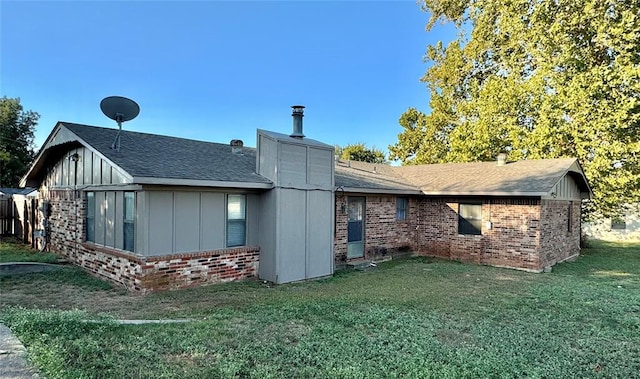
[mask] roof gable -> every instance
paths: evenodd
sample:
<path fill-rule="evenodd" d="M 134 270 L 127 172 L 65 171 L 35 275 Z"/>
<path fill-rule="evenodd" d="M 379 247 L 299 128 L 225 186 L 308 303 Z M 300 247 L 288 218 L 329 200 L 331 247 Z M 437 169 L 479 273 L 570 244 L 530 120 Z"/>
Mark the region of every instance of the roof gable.
<path fill-rule="evenodd" d="M 230 145 L 122 130 L 120 134 L 120 150 L 112 149 L 111 146 L 119 130 L 112 128 L 107 128 L 64 122 L 59 122 L 40 152 L 36 161 L 46 158 L 44 151 L 62 145 L 74 143 L 83 145 L 97 153 L 132 179 L 132 183 L 143 183 L 185 185 L 225 186 L 225 183 L 240 183 L 229 185 L 259 188 L 270 188 L 271 182 L 255 172 L 255 149 L 243 147 L 239 153 L 233 153 Z"/>

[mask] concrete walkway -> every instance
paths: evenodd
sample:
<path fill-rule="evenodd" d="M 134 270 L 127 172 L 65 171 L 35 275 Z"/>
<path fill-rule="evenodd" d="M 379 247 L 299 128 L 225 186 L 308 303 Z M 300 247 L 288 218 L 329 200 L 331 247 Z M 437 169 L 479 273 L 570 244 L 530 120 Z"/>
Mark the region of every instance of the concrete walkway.
<path fill-rule="evenodd" d="M 36 370 L 30 367 L 26 360 L 26 349 L 18 339 L 14 336 L 9 328 L 2 324 L 0 324 L 0 378 L 5 379 L 15 379 L 38 378 Z"/>

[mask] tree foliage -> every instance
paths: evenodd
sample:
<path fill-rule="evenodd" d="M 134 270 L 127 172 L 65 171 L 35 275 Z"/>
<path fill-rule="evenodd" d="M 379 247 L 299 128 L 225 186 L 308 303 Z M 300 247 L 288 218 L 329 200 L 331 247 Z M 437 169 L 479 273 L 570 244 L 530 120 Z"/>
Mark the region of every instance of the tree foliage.
<path fill-rule="evenodd" d="M 414 108 L 408 109 L 399 120 L 403 129 L 395 145 L 390 146 L 390 159 L 399 159 L 405 164 L 481 161 L 494 159 L 499 152 L 507 151 L 511 160 L 565 157 L 578 157 L 595 193 L 591 208 L 604 214 L 615 213 L 621 203 L 640 201 L 640 42 L 640 3 L 636 0 L 422 0 L 422 9 L 431 13 L 427 31 L 438 21 L 454 23 L 459 31 L 459 37 L 445 47 L 441 42 L 428 48 L 425 59 L 430 65 L 422 79 L 429 89 L 431 113 L 425 114 Z"/>
<path fill-rule="evenodd" d="M 363 143 L 356 143 L 354 144 L 349 144 L 343 147 L 336 146 L 336 153 L 341 159 L 348 160 L 360 161 L 372 163 L 386 163 L 386 157 L 384 152 L 373 147 L 369 148 Z"/>
<path fill-rule="evenodd" d="M 34 152 L 33 145 L 35 128 L 40 115 L 32 111 L 24 111 L 19 98 L 9 98 L 5 97 L 0 98 L 0 187 L 17 187 L 21 178 L 25 173 L 34 156 Z"/>

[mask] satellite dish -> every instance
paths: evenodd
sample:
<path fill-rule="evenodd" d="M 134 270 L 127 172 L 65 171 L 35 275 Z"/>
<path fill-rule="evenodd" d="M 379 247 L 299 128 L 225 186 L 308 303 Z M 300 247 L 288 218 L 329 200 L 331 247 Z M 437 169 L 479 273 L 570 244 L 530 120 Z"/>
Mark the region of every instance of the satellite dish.
<path fill-rule="evenodd" d="M 111 148 L 120 151 L 120 134 L 123 122 L 131 120 L 138 116 L 140 109 L 139 105 L 134 100 L 119 96 L 111 96 L 103 99 L 100 103 L 100 107 L 103 113 L 108 117 L 116 121 L 118 125 L 119 129 L 114 141 L 111 146 Z"/>
<path fill-rule="evenodd" d="M 118 122 L 120 127 L 120 123 L 131 120 L 138 116 L 140 109 L 139 105 L 134 100 L 119 96 L 111 96 L 103 99 L 100 104 L 100 107 L 103 113 L 108 117 Z"/>

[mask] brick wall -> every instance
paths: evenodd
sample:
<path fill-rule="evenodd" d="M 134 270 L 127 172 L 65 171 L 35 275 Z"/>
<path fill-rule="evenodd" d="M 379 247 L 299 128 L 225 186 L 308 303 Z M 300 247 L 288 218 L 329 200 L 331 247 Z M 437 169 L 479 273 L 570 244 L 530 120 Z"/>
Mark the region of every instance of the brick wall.
<path fill-rule="evenodd" d="M 514 199 L 494 199 L 484 201 L 482 208 L 482 235 L 458 235 L 458 199 L 444 199 L 428 198 L 421 200 L 419 218 L 420 254 L 476 263 L 538 271 L 545 267 L 541 264 L 539 255 L 541 230 L 540 200 Z M 487 222 L 491 223 L 490 229 Z"/>
<path fill-rule="evenodd" d="M 211 283 L 224 282 L 258 276 L 259 247 L 243 247 L 200 252 L 159 256 L 145 256 L 85 242 L 85 231 L 84 222 L 86 202 L 82 193 L 71 190 L 60 190 L 48 191 L 41 191 L 41 196 L 50 202 L 51 210 L 47 229 L 49 250 L 57 253 L 76 265 L 80 266 L 95 275 L 130 289 L 145 293 L 160 290 L 183 288 Z"/>
<path fill-rule="evenodd" d="M 414 252 L 418 250 L 418 235 L 416 229 L 418 217 L 418 210 L 419 200 L 409 197 L 405 220 L 397 220 L 396 196 L 365 196 L 365 228 L 364 259 L 381 259 L 389 256 Z M 335 261 L 337 268 L 347 263 L 347 232 L 348 218 L 346 213 L 342 211 L 342 207 L 347 205 L 347 196 L 343 197 L 339 195 L 336 199 L 336 232 L 334 240 L 334 249 Z"/>
<path fill-rule="evenodd" d="M 540 263 L 541 267 L 551 266 L 556 263 L 578 255 L 580 250 L 581 205 L 579 201 L 542 200 L 542 210 L 541 221 L 542 229 Z M 571 213 L 571 225 L 569 225 L 569 213 Z"/>

